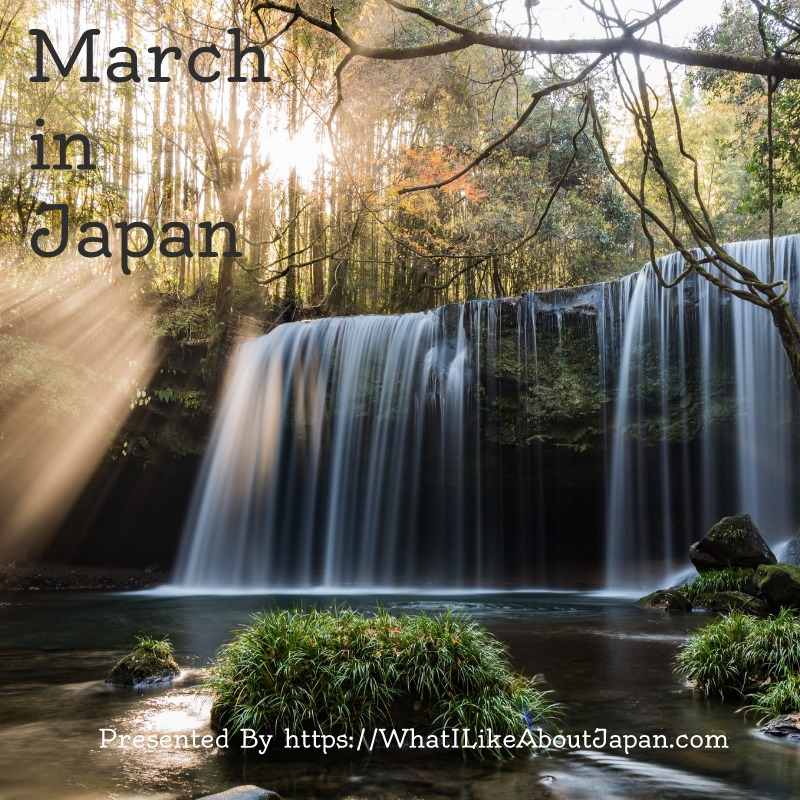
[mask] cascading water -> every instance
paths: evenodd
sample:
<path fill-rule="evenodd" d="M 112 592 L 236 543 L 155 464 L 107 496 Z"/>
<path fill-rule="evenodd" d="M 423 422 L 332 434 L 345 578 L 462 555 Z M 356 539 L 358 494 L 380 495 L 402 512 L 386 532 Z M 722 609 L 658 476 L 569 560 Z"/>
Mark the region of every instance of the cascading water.
<path fill-rule="evenodd" d="M 529 586 L 578 583 L 573 566 L 604 565 L 607 586 L 639 585 L 663 578 L 711 523 L 724 514 L 748 511 L 769 540 L 787 539 L 799 522 L 800 499 L 792 478 L 797 468 L 799 402 L 768 314 L 692 276 L 671 290 L 660 289 L 647 267 L 639 275 L 606 284 L 526 295 L 514 300 L 479 301 L 401 316 L 339 318 L 288 324 L 240 348 L 195 493 L 178 560 L 176 583 L 201 590 L 322 587 Z M 787 237 L 776 243 L 777 276 L 798 280 L 799 238 Z M 758 271 L 767 269 L 767 243 L 733 245 L 732 255 Z M 661 262 L 667 275 L 680 271 L 682 259 L 672 255 Z"/>
<path fill-rule="evenodd" d="M 424 466 L 434 461 L 433 474 L 444 478 L 437 487 L 452 526 L 450 532 L 428 546 L 429 564 L 449 559 L 460 575 L 476 570 L 457 541 L 468 509 L 463 476 L 466 407 L 471 382 L 462 308 L 387 317 L 356 317 L 286 325 L 241 348 L 203 471 L 188 525 L 191 534 L 182 551 L 178 581 L 203 587 L 374 584 L 419 580 L 427 575 L 411 543 L 423 496 L 418 480 Z"/>
<path fill-rule="evenodd" d="M 669 291 L 661 289 L 648 266 L 636 278 L 625 313 L 625 338 L 620 358 L 618 394 L 613 431 L 607 517 L 606 583 L 610 586 L 639 586 L 663 580 L 686 565 L 686 548 L 723 515 L 748 512 L 769 542 L 779 542 L 793 535 L 800 521 L 800 494 L 796 478 L 800 404 L 778 336 L 768 312 L 723 293 L 694 274 Z M 794 286 L 800 277 L 800 236 L 779 238 L 775 244 L 775 277 Z M 763 276 L 770 266 L 768 241 L 737 243 L 728 247 L 731 256 Z M 660 266 L 667 280 L 673 280 L 685 266 L 679 254 L 661 259 Z"/>

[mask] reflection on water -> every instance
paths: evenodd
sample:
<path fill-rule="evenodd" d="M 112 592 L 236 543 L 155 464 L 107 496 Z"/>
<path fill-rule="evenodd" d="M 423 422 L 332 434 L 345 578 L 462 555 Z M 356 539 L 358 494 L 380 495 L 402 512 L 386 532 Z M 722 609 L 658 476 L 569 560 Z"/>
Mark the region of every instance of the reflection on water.
<path fill-rule="evenodd" d="M 687 629 L 703 625 L 707 617 L 646 612 L 618 599 L 563 594 L 514 594 L 477 597 L 380 597 L 380 604 L 393 612 L 440 611 L 449 605 L 477 619 L 507 644 L 514 664 L 528 675 L 542 673 L 555 698 L 565 704 L 569 734 L 605 729 L 608 735 L 665 736 L 670 743 L 679 735 L 727 735 L 728 749 L 645 748 L 559 751 L 522 757 L 504 763 L 465 761 L 456 753 L 441 751 L 388 751 L 362 757 L 305 750 L 300 756 L 271 750 L 266 758 L 246 757 L 216 746 L 208 724 L 209 704 L 195 689 L 216 649 L 257 610 L 301 602 L 292 597 L 174 597 L 54 594 L 0 596 L 0 799 L 19 800 L 56 796 L 64 800 L 111 798 L 190 798 L 248 781 L 272 788 L 289 798 L 459 798 L 463 800 L 626 798 L 669 800 L 680 798 L 792 798 L 800 781 L 800 749 L 761 738 L 731 705 L 698 697 L 672 673 L 672 658 Z M 170 635 L 184 673 L 171 687 L 136 691 L 105 686 L 104 679 L 115 662 L 129 650 L 136 634 Z M 374 608 L 374 599 L 349 596 L 346 601 L 357 608 Z M 336 599 L 318 595 L 304 605 L 326 606 Z M 102 748 L 100 729 L 105 729 L 107 747 Z M 136 748 L 129 737 L 142 736 Z"/>

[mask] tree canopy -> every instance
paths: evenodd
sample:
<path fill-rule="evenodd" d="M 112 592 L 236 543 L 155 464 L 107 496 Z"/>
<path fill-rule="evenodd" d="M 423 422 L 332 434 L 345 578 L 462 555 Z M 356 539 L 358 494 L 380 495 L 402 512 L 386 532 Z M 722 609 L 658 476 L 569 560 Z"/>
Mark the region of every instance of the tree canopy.
<path fill-rule="evenodd" d="M 503 132 L 481 124 L 477 130 L 485 141 L 470 162 L 441 180 L 420 182 L 400 192 L 440 189 L 466 176 L 521 131 L 544 99 L 570 90 L 582 105 L 573 126 L 576 155 L 578 137 L 590 135 L 607 169 L 638 212 L 656 275 L 667 286 L 656 264 L 657 238 L 682 253 L 687 267 L 677 281 L 694 271 L 730 295 L 762 307 L 770 314 L 782 340 L 795 381 L 800 388 L 800 328 L 787 299 L 788 286 L 771 273 L 761 277 L 731 257 L 722 245 L 702 190 L 698 160 L 687 148 L 674 76 L 675 65 L 705 70 L 700 80 L 710 88 L 731 85 L 731 78 L 714 78 L 713 73 L 761 78 L 766 120 L 749 169 L 760 182 L 748 198 L 767 210 L 769 238 L 774 237 L 776 196 L 794 193 L 796 138 L 792 116 L 796 106 L 793 83 L 800 76 L 798 4 L 792 0 L 753 0 L 735 16 L 729 6 L 720 25 L 697 36 L 694 47 L 678 47 L 664 43 L 660 25 L 684 0 L 668 0 L 648 14 L 623 15 L 615 2 L 580 0 L 595 16 L 606 37 L 594 39 L 551 39 L 532 35 L 532 4 L 528 4 L 528 29 L 526 35 L 507 25 L 492 8 L 465 9 L 459 4 L 409 4 L 384 0 L 391 13 L 390 23 L 376 26 L 369 10 L 359 16 L 317 3 L 288 5 L 272 0 L 259 0 L 254 7 L 268 30 L 276 13 L 288 30 L 301 21 L 339 41 L 343 52 L 335 72 L 339 105 L 344 99 L 343 76 L 354 59 L 394 62 L 425 61 L 475 50 L 502 54 L 502 65 L 493 78 L 500 85 L 509 82 L 508 64 L 515 64 L 520 73 L 537 72 L 540 81 L 526 106 Z M 625 175 L 614 158 L 597 97 L 597 82 L 612 79 L 633 128 L 640 152 L 636 175 Z M 664 65 L 662 97 L 644 65 L 645 59 L 657 59 Z M 686 169 L 692 174 L 688 185 L 679 178 Z M 678 160 L 666 156 L 671 143 Z M 776 161 L 784 161 L 782 173 L 776 167 Z"/>
<path fill-rule="evenodd" d="M 683 0 L 669 0 L 648 13 L 626 13 L 615 0 L 579 0 L 597 24 L 597 38 L 546 38 L 537 18 L 539 4 L 488 3 L 481 0 L 429 0 L 419 5 L 351 0 L 337 8 L 321 2 L 159 1 L 19 3 L 3 0 L 0 10 L 0 145 L 3 155 L 0 214 L 6 280 L 30 279 L 55 267 L 31 259 L 30 240 L 49 219 L 36 212 L 44 201 L 68 204 L 70 243 L 57 269 L 72 270 L 81 227 L 100 223 L 110 231 L 107 252 L 87 245 L 77 251 L 96 271 L 113 275 L 120 270 L 120 220 L 135 220 L 172 239 L 127 260 L 135 286 L 162 306 L 161 330 L 180 328 L 220 340 L 231 331 L 316 315 L 418 310 L 439 304 L 596 281 L 632 270 L 663 251 L 680 250 L 689 270 L 772 315 L 799 383 L 798 328 L 782 284 L 735 263 L 720 242 L 792 231 L 800 218 L 800 177 L 796 128 L 798 2 L 735 0 L 716 23 L 680 46 L 666 41 L 660 31 Z M 200 52 L 194 64 L 200 74 L 221 73 L 213 83 L 195 80 L 186 61 L 167 59 L 170 82 L 80 82 L 79 69 L 48 83 L 31 82 L 35 48 L 31 28 L 45 30 L 64 59 L 78 44 L 82 31 L 95 28 L 100 52 L 123 46 L 139 53 L 141 75 L 152 75 L 155 48 Z M 97 170 L 31 170 L 36 135 L 41 137 L 44 159 L 58 159 L 57 138 L 81 133 L 90 143 Z M 207 248 L 220 256 L 206 259 L 177 238 L 177 231 L 197 242 L 204 225 L 236 229 L 236 247 Z M 141 228 L 130 233 L 133 248 L 144 250 Z M 239 30 L 238 49 L 256 48 L 239 58 L 229 30 Z M 249 79 L 267 72 L 270 82 Z"/>

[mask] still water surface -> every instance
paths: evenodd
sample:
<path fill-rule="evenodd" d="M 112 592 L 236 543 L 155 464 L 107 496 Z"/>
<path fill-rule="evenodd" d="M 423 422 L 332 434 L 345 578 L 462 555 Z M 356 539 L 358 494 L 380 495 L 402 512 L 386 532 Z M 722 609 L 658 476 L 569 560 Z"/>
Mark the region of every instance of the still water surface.
<path fill-rule="evenodd" d="M 194 689 L 218 646 L 260 609 L 302 602 L 293 597 L 177 597 L 75 593 L 7 594 L 0 594 L 0 800 L 132 798 L 192 798 L 246 782 L 274 789 L 286 798 L 409 798 L 474 800 L 628 798 L 647 800 L 800 798 L 800 747 L 765 739 L 735 710 L 738 704 L 704 700 L 672 673 L 672 659 L 686 632 L 707 622 L 706 616 L 643 611 L 626 600 L 574 594 L 525 594 L 435 597 L 381 596 L 380 603 L 393 612 L 443 611 L 448 605 L 472 615 L 508 645 L 515 666 L 529 675 L 542 674 L 555 699 L 564 704 L 568 733 L 606 729 L 610 734 L 665 735 L 670 742 L 680 734 L 725 734 L 729 748 L 690 750 L 582 750 L 521 757 L 505 762 L 463 760 L 459 754 L 436 751 L 391 751 L 358 757 L 307 751 L 288 759 L 279 750 L 259 759 L 213 749 L 101 749 L 99 728 L 113 728 L 120 734 L 209 734 L 209 705 Z M 140 633 L 169 634 L 184 672 L 172 687 L 137 691 L 107 687 L 103 679 Z M 356 608 L 374 609 L 375 597 L 348 597 L 343 600 Z M 324 607 L 335 600 L 319 596 L 304 602 Z"/>

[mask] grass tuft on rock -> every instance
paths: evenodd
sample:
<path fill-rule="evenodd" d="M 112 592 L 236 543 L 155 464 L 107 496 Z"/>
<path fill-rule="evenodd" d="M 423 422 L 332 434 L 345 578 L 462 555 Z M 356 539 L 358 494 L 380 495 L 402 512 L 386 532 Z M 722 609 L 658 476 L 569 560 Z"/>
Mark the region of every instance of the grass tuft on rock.
<path fill-rule="evenodd" d="M 688 599 L 693 606 L 700 606 L 706 603 L 712 603 L 717 595 L 722 592 L 742 592 L 748 594 L 757 594 L 757 589 L 753 581 L 754 570 L 748 568 L 734 567 L 727 567 L 721 570 L 712 570 L 699 574 L 685 586 L 685 592 Z"/>
<path fill-rule="evenodd" d="M 784 609 L 776 617 L 763 619 L 734 612 L 724 616 L 690 636 L 688 642 L 681 647 L 676 658 L 678 672 L 693 682 L 708 695 L 731 696 L 744 696 L 757 690 L 761 692 L 770 685 L 796 676 L 800 671 L 800 616 L 788 609 Z"/>
<path fill-rule="evenodd" d="M 284 731 L 358 736 L 361 730 L 379 726 L 414 727 L 418 733 L 433 734 L 453 728 L 492 729 L 492 733 L 521 735 L 531 728 L 552 724 L 559 716 L 559 709 L 533 681 L 513 672 L 504 645 L 467 617 L 449 612 L 431 617 L 425 614 L 394 616 L 380 609 L 373 616 L 346 609 L 327 611 L 294 609 L 255 614 L 252 625 L 236 633 L 235 639 L 219 650 L 206 685 L 213 695 L 212 718 L 216 725 L 235 731 L 247 728 L 282 739 Z"/>
<path fill-rule="evenodd" d="M 763 686 L 761 691 L 750 695 L 753 702 L 744 709 L 746 713 L 755 713 L 757 717 L 757 724 L 762 724 L 769 718 L 781 715 L 797 713 L 800 709 L 800 674 L 792 674 L 782 680 Z"/>
<path fill-rule="evenodd" d="M 156 639 L 149 635 L 136 636 L 137 645 L 132 652 L 118 662 L 106 680 L 110 684 L 137 686 L 165 682 L 179 674 L 180 670 L 174 659 L 174 653 L 173 648 L 168 638 Z"/>

